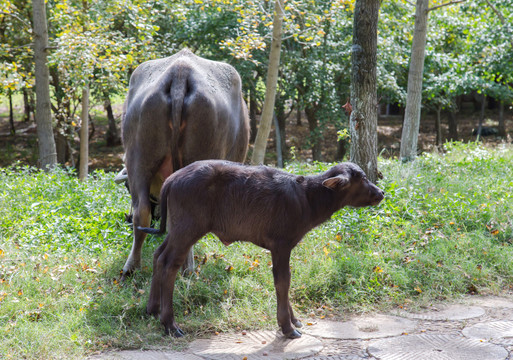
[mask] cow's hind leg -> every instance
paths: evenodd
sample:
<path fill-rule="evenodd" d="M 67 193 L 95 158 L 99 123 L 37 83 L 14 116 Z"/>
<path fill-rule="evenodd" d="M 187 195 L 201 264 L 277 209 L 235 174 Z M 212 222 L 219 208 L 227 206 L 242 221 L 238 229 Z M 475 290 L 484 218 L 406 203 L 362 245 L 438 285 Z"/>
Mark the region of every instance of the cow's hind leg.
<path fill-rule="evenodd" d="M 300 332 L 292 327 L 292 321 L 293 314 L 289 302 L 288 296 L 290 285 L 290 269 L 289 265 L 290 255 L 290 250 L 281 248 L 281 249 L 272 249 L 273 274 L 277 297 L 277 315 L 278 323 L 281 328 L 284 335 L 289 338 L 293 339 L 301 337 L 301 332 Z M 297 319 L 294 319 L 297 323 Z"/>
<path fill-rule="evenodd" d="M 153 177 L 153 172 L 143 166 L 137 156 L 134 155 L 133 152 L 127 152 L 127 169 L 133 208 L 133 242 L 130 254 L 123 268 L 122 280 L 128 276 L 141 265 L 141 257 L 142 247 L 146 237 L 146 233 L 138 229 L 138 226 L 143 227 L 149 227 L 151 218 L 151 206 L 149 197 L 151 181 Z"/>

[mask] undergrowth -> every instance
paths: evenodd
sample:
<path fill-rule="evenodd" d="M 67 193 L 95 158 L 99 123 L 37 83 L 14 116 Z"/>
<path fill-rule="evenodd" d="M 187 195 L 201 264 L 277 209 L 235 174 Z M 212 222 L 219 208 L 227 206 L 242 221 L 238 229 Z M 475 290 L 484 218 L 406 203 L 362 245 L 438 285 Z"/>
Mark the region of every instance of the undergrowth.
<path fill-rule="evenodd" d="M 343 208 L 328 222 L 310 232 L 293 251 L 291 262 L 292 277 L 291 302 L 301 318 L 337 318 L 348 312 L 382 311 L 396 307 L 412 307 L 422 303 L 460 297 L 465 294 L 502 293 L 513 290 L 513 150 L 510 146 L 488 149 L 476 144 L 446 143 L 444 154 L 426 154 L 411 163 L 380 159 L 379 166 L 384 177 L 378 184 L 386 193 L 385 199 L 378 207 L 361 209 Z M 149 348 L 164 345 L 183 346 L 185 342 L 165 337 L 158 321 L 144 314 L 151 279 L 152 253 L 162 239 L 149 236 L 145 245 L 142 269 L 124 284 L 117 281 L 131 244 L 131 227 L 124 222 L 124 213 L 129 211 L 129 196 L 125 188 L 113 183 L 113 174 L 97 171 L 84 183 L 78 181 L 73 170 L 58 169 L 49 174 L 25 167 L 14 166 L 0 171 L 0 358 L 78 358 L 108 348 Z M 271 270 L 271 257 L 267 251 L 248 243 L 237 243 L 225 248 L 213 235 L 207 235 L 195 247 L 197 269 L 191 276 L 179 277 L 176 285 L 175 306 L 177 321 L 192 336 L 239 329 L 276 328 L 276 301 Z M 330 164 L 291 163 L 286 170 L 298 174 L 312 174 L 328 169 Z"/>

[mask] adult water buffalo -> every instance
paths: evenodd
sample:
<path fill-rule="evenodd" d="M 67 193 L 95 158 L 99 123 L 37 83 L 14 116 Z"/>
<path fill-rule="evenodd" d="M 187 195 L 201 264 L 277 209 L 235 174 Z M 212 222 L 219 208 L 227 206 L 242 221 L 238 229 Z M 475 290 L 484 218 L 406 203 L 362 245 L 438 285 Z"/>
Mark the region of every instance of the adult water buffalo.
<path fill-rule="evenodd" d="M 244 161 L 249 141 L 249 120 L 246 105 L 242 96 L 240 76 L 234 68 L 228 64 L 204 59 L 195 55 L 188 50 L 183 50 L 175 55 L 162 59 L 145 62 L 136 68 L 131 77 L 122 120 L 122 138 L 125 151 L 125 160 L 130 191 L 132 199 L 134 234 L 132 249 L 123 269 L 123 278 L 141 266 L 141 251 L 146 235 L 136 227 L 149 227 L 151 218 L 150 194 L 158 197 L 163 181 L 175 171 L 197 160 L 210 159 L 224 159 L 239 162 Z"/>

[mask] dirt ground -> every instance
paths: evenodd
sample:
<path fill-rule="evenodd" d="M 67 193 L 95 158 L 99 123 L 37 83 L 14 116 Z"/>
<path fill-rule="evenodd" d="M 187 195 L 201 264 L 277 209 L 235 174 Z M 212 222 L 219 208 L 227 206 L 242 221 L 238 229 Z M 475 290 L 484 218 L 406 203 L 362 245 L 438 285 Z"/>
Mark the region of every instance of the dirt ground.
<path fill-rule="evenodd" d="M 5 115 L 9 112 L 4 107 L 0 112 L 4 116 L 0 116 L 0 167 L 6 167 L 18 161 L 24 165 L 37 165 L 37 141 L 36 126 L 34 122 L 21 122 L 21 109 L 15 109 L 15 121 L 16 135 L 11 135 L 8 119 Z M 99 117 L 93 115 L 94 133 L 90 141 L 90 170 L 101 169 L 108 171 L 119 171 L 122 167 L 122 158 L 123 150 L 122 146 L 107 147 L 105 143 L 106 122 L 102 113 Z M 378 122 L 378 150 L 382 157 L 391 157 L 398 156 L 399 152 L 402 126 L 402 115 L 394 116 L 380 116 Z M 289 149 L 294 146 L 296 158 L 305 161 L 311 161 L 311 150 L 307 147 L 308 125 L 304 115 L 301 125 L 297 125 L 295 114 L 291 114 L 286 127 L 286 142 Z M 459 138 L 463 141 L 476 141 L 471 131 L 478 126 L 479 112 L 466 109 L 457 115 Z M 419 151 L 431 151 L 435 146 L 435 117 L 431 113 L 422 116 L 419 141 Z M 324 161 L 335 161 L 336 147 L 336 128 L 329 127 L 324 130 L 323 137 L 323 153 Z M 508 108 L 505 114 L 507 134 L 507 139 L 501 139 L 496 136 L 481 137 L 483 142 L 491 145 L 506 141 L 511 143 L 513 135 L 513 110 Z M 271 164 L 276 163 L 275 146 L 275 135 L 273 130 L 270 136 L 266 161 Z M 498 128 L 498 111 L 487 110 L 485 118 L 485 127 Z M 75 162 L 78 157 L 79 140 L 77 132 L 73 145 Z M 447 118 L 442 116 L 443 138 L 447 138 Z M 120 106 L 114 110 L 118 121 L 120 117 Z M 284 156 L 290 158 L 290 153 Z"/>

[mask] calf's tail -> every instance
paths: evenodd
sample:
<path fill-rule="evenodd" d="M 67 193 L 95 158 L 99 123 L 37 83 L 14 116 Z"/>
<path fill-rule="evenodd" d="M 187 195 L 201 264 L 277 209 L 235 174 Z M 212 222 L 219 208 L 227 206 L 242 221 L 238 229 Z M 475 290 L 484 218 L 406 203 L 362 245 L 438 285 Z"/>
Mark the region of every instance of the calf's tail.
<path fill-rule="evenodd" d="M 149 228 L 145 227 L 137 226 L 137 229 L 149 234 L 160 235 L 162 235 L 163 234 L 160 229 Z"/>
<path fill-rule="evenodd" d="M 166 233 L 167 213 L 167 187 L 163 186 L 161 191 L 160 198 L 160 212 L 161 220 L 159 229 L 149 228 L 145 227 L 137 226 L 137 229 L 146 233 L 156 235 L 162 235 Z"/>

